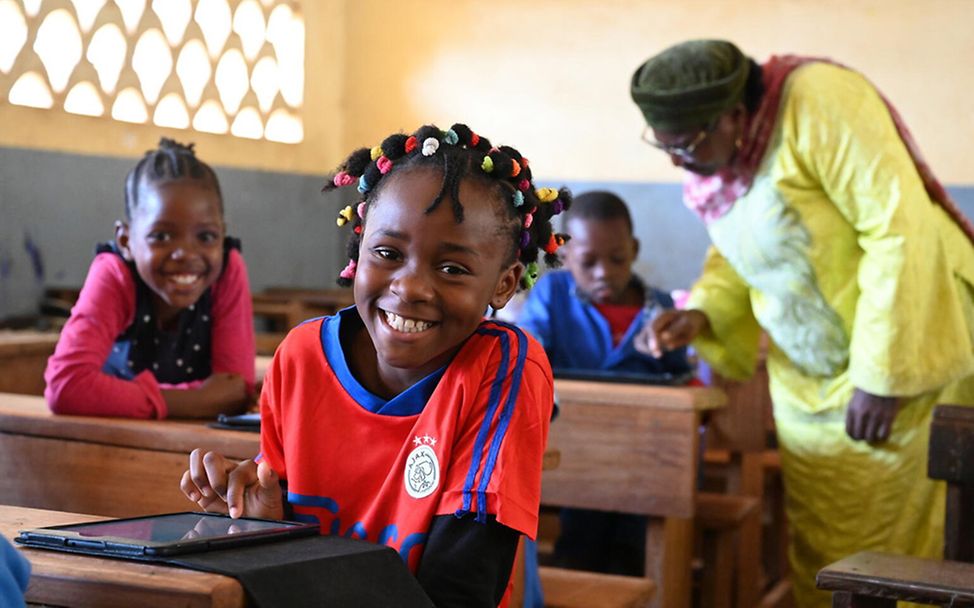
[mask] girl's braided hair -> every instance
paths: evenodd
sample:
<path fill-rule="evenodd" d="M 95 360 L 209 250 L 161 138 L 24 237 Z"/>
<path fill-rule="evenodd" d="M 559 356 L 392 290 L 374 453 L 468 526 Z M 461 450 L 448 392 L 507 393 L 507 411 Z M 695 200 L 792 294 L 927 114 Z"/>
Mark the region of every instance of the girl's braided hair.
<path fill-rule="evenodd" d="M 538 257 L 542 253 L 547 267 L 558 267 L 557 249 L 567 241 L 569 236 L 554 232 L 550 218 L 568 209 L 572 200 L 569 189 L 534 188 L 529 160 L 510 146 L 494 147 L 487 138 L 480 136 L 463 124 L 455 124 L 446 132 L 433 125 L 423 126 L 411 135 L 393 134 L 384 139 L 378 147 L 355 150 L 329 178 L 322 191 L 356 184 L 363 197 L 360 201 L 341 210 L 337 221 L 338 227 L 351 223 L 354 232 L 349 238 L 347 251 L 350 261 L 338 278 L 339 285 L 350 286 L 354 278 L 362 232 L 369 207 L 378 197 L 389 175 L 421 167 L 437 168 L 443 174 L 441 190 L 425 212 L 435 211 L 444 198 L 449 197 L 457 223 L 463 222 L 464 208 L 458 196 L 462 179 L 475 179 L 491 188 L 496 195 L 498 214 L 510 223 L 511 252 L 509 262 L 519 261 L 525 265 L 520 287 L 529 289 L 538 278 Z"/>
<path fill-rule="evenodd" d="M 199 180 L 201 186 L 214 190 L 220 200 L 222 214 L 222 195 L 217 177 L 210 166 L 198 159 L 195 152 L 193 143 L 186 145 L 164 137 L 159 140 L 158 149 L 148 150 L 143 157 L 127 175 L 125 181 L 125 209 L 126 219 L 131 219 L 133 211 L 138 207 L 140 186 L 143 180 L 148 183 L 155 183 L 183 179 Z"/>

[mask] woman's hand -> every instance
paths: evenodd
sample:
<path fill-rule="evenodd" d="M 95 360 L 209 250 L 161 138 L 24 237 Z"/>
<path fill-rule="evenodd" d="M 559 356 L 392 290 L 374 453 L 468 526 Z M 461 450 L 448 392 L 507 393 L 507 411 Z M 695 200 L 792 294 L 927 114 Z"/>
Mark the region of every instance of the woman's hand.
<path fill-rule="evenodd" d="M 664 352 L 672 350 L 688 345 L 703 331 L 709 328 L 709 320 L 703 312 L 698 310 L 670 310 L 664 311 L 657 316 L 651 324 L 646 325 L 634 339 L 634 347 L 641 353 L 658 358 L 662 356 Z"/>
<path fill-rule="evenodd" d="M 899 406 L 899 401 L 897 397 L 886 397 L 874 395 L 856 388 L 847 409 L 846 426 L 846 432 L 852 439 L 870 442 L 880 442 L 885 441 L 889 438 L 894 420 L 898 412 Z"/>
<path fill-rule="evenodd" d="M 195 502 L 205 511 L 227 513 L 234 518 L 242 516 L 271 519 L 283 519 L 284 514 L 282 494 L 278 476 L 266 462 L 256 463 L 252 460 L 237 462 L 227 459 L 215 452 L 204 453 L 200 448 L 190 453 L 190 467 L 182 476 L 180 488 L 191 501 Z"/>

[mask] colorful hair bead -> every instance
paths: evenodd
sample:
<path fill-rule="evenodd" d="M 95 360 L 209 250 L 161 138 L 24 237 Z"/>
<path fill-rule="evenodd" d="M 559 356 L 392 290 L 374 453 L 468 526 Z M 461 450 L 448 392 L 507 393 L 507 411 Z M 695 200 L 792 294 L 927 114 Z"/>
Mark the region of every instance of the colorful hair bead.
<path fill-rule="evenodd" d="M 520 163 L 522 169 L 527 169 L 529 165 L 529 161 L 527 157 L 522 157 L 519 162 L 519 165 Z"/>
<path fill-rule="evenodd" d="M 522 206 L 524 202 L 524 198 L 523 193 L 519 190 L 515 190 L 513 197 L 513 203 L 516 208 Z"/>
<path fill-rule="evenodd" d="M 350 204 L 340 211 L 336 220 L 337 226 L 341 227 L 353 219 L 353 210 Z"/>
<path fill-rule="evenodd" d="M 531 262 L 526 266 L 524 274 L 522 278 L 524 285 L 527 289 L 531 289 L 537 281 L 539 270 L 536 262 Z"/>
<path fill-rule="evenodd" d="M 520 249 L 525 249 L 530 243 L 530 233 L 525 230 L 521 232 L 520 243 Z"/>
<path fill-rule="evenodd" d="M 493 160 L 488 156 L 484 156 L 481 166 L 482 170 L 487 173 L 491 173 L 494 168 Z"/>
<path fill-rule="evenodd" d="M 416 137 L 411 135 L 407 139 L 405 142 L 404 147 L 406 154 L 410 153 L 415 150 L 418 144 Z"/>
<path fill-rule="evenodd" d="M 546 253 L 550 254 L 554 254 L 560 246 L 561 244 L 555 234 L 552 234 L 547 242 L 543 248 Z"/>
<path fill-rule="evenodd" d="M 526 214 L 524 218 L 523 224 L 523 228 L 526 230 L 530 228 L 533 223 L 533 211 L 532 213 Z"/>
<path fill-rule="evenodd" d="M 361 234 L 362 232 L 362 226 L 361 224 L 359 225 L 354 226 L 353 231 L 356 234 Z"/>
<path fill-rule="evenodd" d="M 357 191 L 363 194 L 367 193 L 370 188 L 366 180 L 364 175 L 359 177 Z"/>
<path fill-rule="evenodd" d="M 357 206 L 357 214 L 359 218 L 363 220 L 365 219 L 366 205 L 366 201 L 361 201 Z"/>
<path fill-rule="evenodd" d="M 564 207 L 562 200 L 559 198 L 552 203 L 552 215 L 558 215 L 563 211 Z"/>
<path fill-rule="evenodd" d="M 339 276 L 344 279 L 349 280 L 353 280 L 356 274 L 357 264 L 355 260 L 349 260 L 349 262 L 345 268 L 340 272 Z"/>
<path fill-rule="evenodd" d="M 342 187 L 354 184 L 356 179 L 345 171 L 340 171 L 333 177 L 333 182 L 336 187 Z"/>
<path fill-rule="evenodd" d="M 472 130 L 470 140 L 471 145 L 475 147 L 479 144 L 480 138 L 481 137 L 474 132 Z"/>
<path fill-rule="evenodd" d="M 439 141 L 433 137 L 429 137 L 423 141 L 422 154 L 424 156 L 432 156 L 438 149 L 439 145 Z"/>
<path fill-rule="evenodd" d="M 452 129 L 448 129 L 444 134 L 443 141 L 450 145 L 456 145 L 459 140 L 458 134 Z"/>
<path fill-rule="evenodd" d="M 536 194 L 541 202 L 546 203 L 550 203 L 558 198 L 558 191 L 552 188 L 541 188 L 536 190 Z"/>
<path fill-rule="evenodd" d="M 370 151 L 370 157 L 373 162 L 383 155 L 383 151 L 381 146 L 374 146 Z"/>
<path fill-rule="evenodd" d="M 516 162 L 512 162 L 511 173 L 510 177 L 512 178 L 516 177 L 520 174 L 521 170 L 519 163 L 515 161 Z"/>
<path fill-rule="evenodd" d="M 527 192 L 530 188 L 531 185 L 529 180 L 523 178 L 518 184 L 517 189 L 523 192 Z"/>
<path fill-rule="evenodd" d="M 381 156 L 376 161 L 376 165 L 382 175 L 387 174 L 391 169 L 393 165 L 392 161 L 386 156 Z"/>

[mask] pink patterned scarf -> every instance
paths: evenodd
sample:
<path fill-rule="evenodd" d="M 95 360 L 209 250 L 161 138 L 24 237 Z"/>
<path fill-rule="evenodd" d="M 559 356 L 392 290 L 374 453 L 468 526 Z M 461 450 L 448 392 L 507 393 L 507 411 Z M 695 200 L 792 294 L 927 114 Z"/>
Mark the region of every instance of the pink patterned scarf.
<path fill-rule="evenodd" d="M 708 224 L 726 214 L 737 200 L 749 190 L 776 126 L 784 82 L 794 69 L 811 62 L 824 62 L 850 69 L 828 59 L 785 55 L 772 57 L 762 67 L 764 94 L 758 109 L 748 120 L 739 150 L 731 166 L 722 169 L 712 176 L 702 176 L 687 172 L 684 187 L 684 200 L 687 206 Z M 933 174 L 902 118 L 886 97 L 879 93 L 888 109 L 900 136 L 910 154 L 929 196 L 944 208 L 947 213 L 974 243 L 974 226 L 962 213 Z"/>

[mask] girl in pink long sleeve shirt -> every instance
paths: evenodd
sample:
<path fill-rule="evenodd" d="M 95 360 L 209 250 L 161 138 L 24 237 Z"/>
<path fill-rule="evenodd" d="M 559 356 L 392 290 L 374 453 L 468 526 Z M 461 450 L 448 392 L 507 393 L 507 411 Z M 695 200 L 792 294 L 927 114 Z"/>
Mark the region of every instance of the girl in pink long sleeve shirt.
<path fill-rule="evenodd" d="M 225 237 L 222 198 L 217 178 L 210 167 L 196 158 L 193 148 L 164 138 L 156 150 L 150 150 L 126 178 L 126 221 L 116 223 L 114 242 L 100 246 L 80 294 L 45 373 L 47 402 L 54 413 L 148 418 L 181 417 L 210 417 L 244 409 L 253 390 L 255 349 L 250 292 L 246 268 L 236 240 Z"/>

